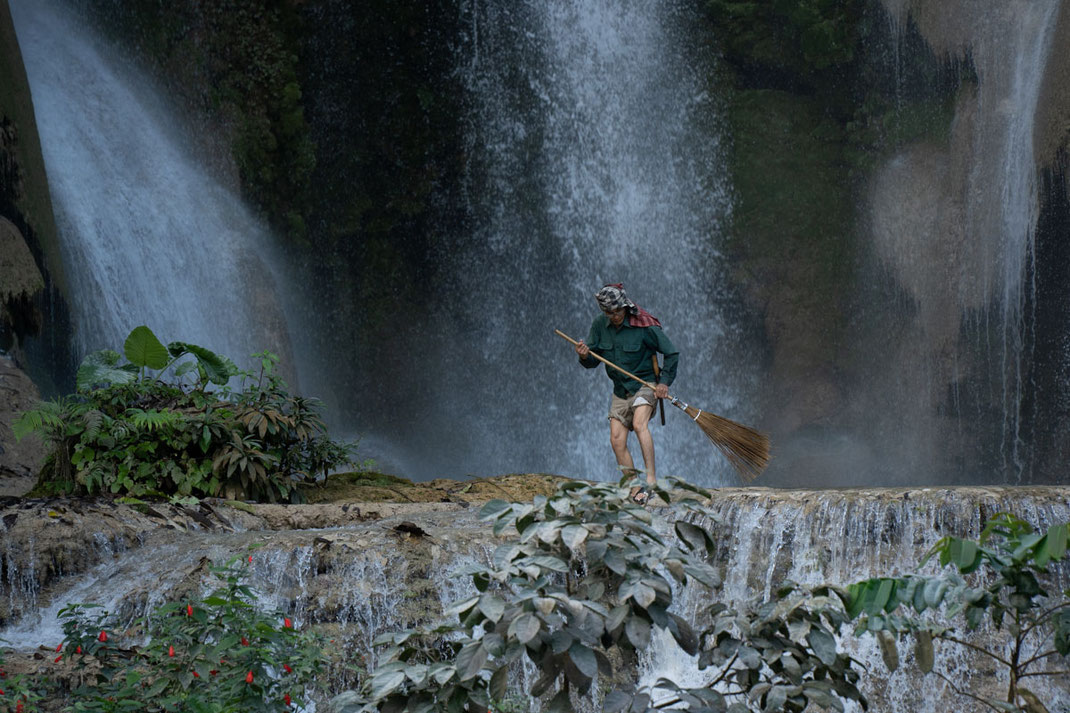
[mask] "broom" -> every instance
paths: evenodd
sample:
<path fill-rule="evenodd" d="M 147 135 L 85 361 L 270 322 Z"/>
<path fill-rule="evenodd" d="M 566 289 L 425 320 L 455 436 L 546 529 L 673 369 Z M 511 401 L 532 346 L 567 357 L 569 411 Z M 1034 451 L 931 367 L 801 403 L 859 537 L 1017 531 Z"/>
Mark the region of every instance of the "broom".
<path fill-rule="evenodd" d="M 698 425 L 709 439 L 726 457 L 744 481 L 748 482 L 757 478 L 768 464 L 770 457 L 770 442 L 768 436 L 752 428 L 689 405 L 670 395 L 669 399 L 671 404 L 682 410 Z M 647 382 L 593 352 L 589 353 L 599 361 L 654 390 L 656 385 Z M 555 328 L 555 333 L 576 347 L 580 343 Z"/>

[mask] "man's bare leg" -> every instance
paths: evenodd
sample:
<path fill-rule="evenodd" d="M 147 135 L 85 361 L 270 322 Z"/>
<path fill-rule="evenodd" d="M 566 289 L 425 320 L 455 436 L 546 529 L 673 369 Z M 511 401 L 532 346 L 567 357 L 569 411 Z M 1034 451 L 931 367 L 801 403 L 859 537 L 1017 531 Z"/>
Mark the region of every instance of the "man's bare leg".
<path fill-rule="evenodd" d="M 625 472 L 634 472 L 634 463 L 627 445 L 627 437 L 629 432 L 622 422 L 615 418 L 609 418 L 611 433 L 611 446 L 619 466 Z"/>
<path fill-rule="evenodd" d="M 653 439 L 648 426 L 654 411 L 653 407 L 649 405 L 641 405 L 635 408 L 633 415 L 633 427 L 640 445 L 648 485 L 656 484 L 654 448 Z"/>

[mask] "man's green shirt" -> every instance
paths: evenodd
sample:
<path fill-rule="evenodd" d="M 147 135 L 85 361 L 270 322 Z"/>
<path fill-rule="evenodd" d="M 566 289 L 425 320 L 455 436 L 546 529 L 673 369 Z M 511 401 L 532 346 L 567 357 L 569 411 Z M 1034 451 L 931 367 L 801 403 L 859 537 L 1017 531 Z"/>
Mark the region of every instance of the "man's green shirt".
<path fill-rule="evenodd" d="M 665 355 L 658 382 L 671 386 L 675 378 L 679 357 L 678 351 L 660 327 L 632 327 L 627 324 L 628 319 L 619 327 L 614 327 L 604 314 L 595 317 L 586 340 L 587 344 L 593 352 L 650 383 L 655 382 L 652 357 L 657 353 Z M 613 393 L 620 398 L 628 398 L 643 386 L 639 382 L 606 365 L 606 371 L 613 383 Z M 602 363 L 592 357 L 579 361 L 587 368 L 595 368 Z"/>

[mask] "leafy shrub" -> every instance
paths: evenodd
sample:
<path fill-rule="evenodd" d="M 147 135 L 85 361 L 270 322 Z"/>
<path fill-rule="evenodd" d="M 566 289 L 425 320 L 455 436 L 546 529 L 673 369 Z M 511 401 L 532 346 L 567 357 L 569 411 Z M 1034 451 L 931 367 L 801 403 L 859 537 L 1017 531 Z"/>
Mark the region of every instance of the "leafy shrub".
<path fill-rule="evenodd" d="M 107 350 L 88 354 L 77 373 L 77 394 L 41 404 L 21 416 L 13 425 L 17 437 L 38 431 L 54 447 L 41 478 L 50 492 L 196 495 L 272 501 L 301 499 L 300 485 L 325 478 L 330 469 L 351 463 L 356 447 L 328 439 L 319 401 L 290 394 L 277 372 L 277 357 L 269 353 L 257 354 L 261 367 L 258 374 L 238 370 L 232 361 L 196 345 L 173 341 L 165 347 L 146 326 L 132 330 L 124 345 L 125 364 L 117 352 Z"/>
<path fill-rule="evenodd" d="M 6 668 L 5 656 L 6 651 L 0 646 L 0 713 L 31 713 L 37 709 L 36 705 L 48 691 L 48 681 L 34 680 L 23 674 L 9 674 Z"/>
<path fill-rule="evenodd" d="M 384 634 L 376 643 L 387 647 L 360 690 L 343 693 L 331 702 L 336 713 L 364 711 L 480 711 L 514 709 L 518 698 L 509 689 L 509 671 L 525 656 L 541 674 L 529 692 L 532 698 L 549 697 L 543 711 L 573 711 L 574 699 L 598 693 L 602 710 L 608 713 L 683 710 L 716 713 L 756 711 L 802 711 L 810 702 L 843 711 L 842 699 L 864 700 L 854 685 L 858 678 L 851 659 L 837 651 L 834 635 L 847 619 L 840 600 L 826 589 L 813 593 L 787 586 L 776 601 L 732 611 L 716 604 L 710 612 L 709 626 L 700 632 L 674 610 L 674 586 L 689 584 L 714 590 L 719 584 L 717 573 L 706 561 L 714 546 L 710 533 L 684 518 L 702 509 L 693 495 L 709 496 L 705 491 L 672 479 L 659 481 L 655 491 L 667 504 L 677 538 L 666 537 L 667 522 L 656 528 L 655 515 L 630 500 L 627 477 L 619 484 L 566 482 L 550 497 L 539 495 L 529 504 L 489 501 L 480 512 L 497 534 L 516 533 L 494 552 L 491 564 L 466 568 L 478 593 L 451 606 L 444 614 L 457 622 Z M 636 654 L 650 647 L 654 630 L 666 630 L 686 653 L 699 656 L 699 668 L 709 671 L 709 684 L 687 687 L 663 677 L 648 687 L 634 681 Z M 675 503 L 669 485 L 685 495 Z M 715 688 L 727 682 L 727 693 Z"/>
<path fill-rule="evenodd" d="M 61 611 L 65 636 L 60 656 L 74 659 L 76 668 L 88 679 L 85 684 L 74 691 L 72 711 L 110 713 L 118 711 L 222 713 L 256 711 L 288 711 L 306 701 L 323 667 L 323 646 L 318 636 L 307 631 L 298 631 L 282 613 L 267 614 L 256 608 L 254 590 L 244 582 L 247 573 L 245 562 L 235 561 L 210 569 L 223 583 L 206 598 L 166 604 L 129 628 L 133 635 L 123 634 L 113 616 L 85 605 L 70 605 Z"/>
<path fill-rule="evenodd" d="M 1036 692 L 1024 684 L 1029 678 L 1065 678 L 1070 660 L 1070 590 L 1052 593 L 1048 590 L 1058 581 L 1050 567 L 1063 560 L 1070 545 L 1070 523 L 1057 524 L 1042 534 L 1017 516 L 1002 513 L 989 520 L 977 541 L 948 536 L 938 541 L 923 559 L 922 564 L 936 556 L 942 566 L 954 565 L 954 569 L 929 576 L 913 574 L 897 578 L 881 577 L 861 581 L 848 587 L 848 614 L 858 618 L 857 634 L 869 632 L 879 639 L 885 664 L 893 671 L 899 666 L 897 638 L 912 637 L 915 643 L 915 656 L 922 673 L 938 675 L 956 692 L 994 711 L 1044 713 L 1048 710 Z M 978 695 L 933 667 L 937 641 L 976 653 L 1007 673 L 1007 692 L 1003 701 Z M 978 629 L 987 620 L 1001 636 L 987 646 L 966 638 L 954 622 L 964 620 L 966 632 Z M 969 575 L 975 581 L 972 585 L 961 575 Z"/>

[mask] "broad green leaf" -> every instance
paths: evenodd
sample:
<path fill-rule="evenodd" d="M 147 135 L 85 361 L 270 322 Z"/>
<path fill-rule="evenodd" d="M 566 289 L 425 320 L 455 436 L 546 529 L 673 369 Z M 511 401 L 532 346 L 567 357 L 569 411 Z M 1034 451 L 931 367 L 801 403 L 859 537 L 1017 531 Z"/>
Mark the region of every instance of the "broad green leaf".
<path fill-rule="evenodd" d="M 399 687 L 405 680 L 405 675 L 403 671 L 399 670 L 396 670 L 374 675 L 371 680 L 371 696 L 373 700 L 380 700 L 387 696 Z"/>
<path fill-rule="evenodd" d="M 499 499 L 492 499 L 486 503 L 479 511 L 479 518 L 485 520 L 494 518 L 511 509 L 511 504 L 505 500 Z"/>
<path fill-rule="evenodd" d="M 1047 536 L 1049 542 L 1048 546 L 1049 554 L 1052 560 L 1058 560 L 1065 556 L 1070 536 L 1070 523 L 1064 523 L 1050 527 Z"/>
<path fill-rule="evenodd" d="M 133 329 L 124 343 L 124 353 L 129 362 L 138 367 L 145 367 L 156 370 L 164 369 L 171 360 L 168 350 L 159 340 L 147 326 L 142 325 Z"/>
<path fill-rule="evenodd" d="M 703 529 L 691 523 L 684 521 L 677 521 L 675 524 L 675 530 L 680 539 L 692 550 L 706 551 L 708 547 L 707 540 L 708 535 Z"/>
<path fill-rule="evenodd" d="M 456 657 L 456 664 L 460 681 L 470 680 L 479 674 L 487 659 L 487 652 L 481 642 L 477 641 L 463 647 Z"/>
<path fill-rule="evenodd" d="M 649 646 L 651 633 L 649 622 L 638 616 L 633 615 L 628 618 L 625 627 L 625 633 L 636 650 L 643 650 Z"/>
<path fill-rule="evenodd" d="M 191 354 L 196 358 L 199 365 L 204 371 L 207 379 L 212 383 L 219 385 L 226 385 L 230 378 L 238 373 L 237 367 L 230 360 L 207 349 L 197 345 L 181 342 L 171 342 L 168 346 L 168 350 L 173 356 L 177 351 Z"/>
<path fill-rule="evenodd" d="M 633 591 L 633 599 L 643 607 L 648 608 L 656 600 L 656 594 L 653 588 L 642 582 L 635 584 Z"/>
<path fill-rule="evenodd" d="M 932 634 L 928 631 L 923 630 L 916 633 L 915 657 L 919 668 L 923 673 L 931 673 L 934 663 L 934 650 L 932 640 Z"/>
<path fill-rule="evenodd" d="M 540 620 L 534 615 L 529 613 L 525 613 L 515 618 L 510 624 L 508 631 L 509 635 L 514 636 L 520 643 L 525 644 L 536 636 L 540 630 L 541 624 Z"/>
<path fill-rule="evenodd" d="M 489 685 L 489 692 L 492 698 L 497 701 L 503 701 L 506 697 L 508 693 L 508 667 L 502 665 L 492 676 Z"/>
<path fill-rule="evenodd" d="M 597 660 L 593 651 L 579 642 L 575 642 L 568 648 L 568 656 L 578 669 L 588 678 L 594 679 L 598 673 L 598 667 Z"/>
<path fill-rule="evenodd" d="M 619 690 L 614 690 L 609 693 L 603 701 L 602 709 L 604 713 L 619 713 L 629 706 L 632 700 L 632 696 Z"/>
<path fill-rule="evenodd" d="M 478 596 L 456 602 L 446 609 L 443 613 L 444 616 L 449 617 L 461 614 L 468 611 L 480 601 Z"/>
<path fill-rule="evenodd" d="M 950 554 L 953 562 L 962 573 L 969 573 L 975 570 L 980 562 L 980 556 L 977 544 L 973 541 L 955 538 L 951 542 L 949 549 Z"/>
<path fill-rule="evenodd" d="M 480 610 L 486 615 L 489 620 L 496 623 L 501 617 L 505 608 L 505 602 L 497 595 L 490 593 L 485 593 L 480 597 L 479 606 Z"/>
<path fill-rule="evenodd" d="M 932 579 L 926 582 L 924 590 L 925 603 L 931 608 L 937 608 L 942 601 L 948 586 L 946 582 L 940 579 Z"/>
<path fill-rule="evenodd" d="M 536 555 L 525 560 L 529 563 L 545 569 L 549 569 L 553 571 L 562 572 L 567 572 L 569 568 L 567 563 L 563 560 L 549 555 Z"/>
<path fill-rule="evenodd" d="M 880 647 L 882 658 L 889 671 L 894 671 L 898 669 L 899 661 L 898 650 L 896 644 L 895 637 L 887 631 L 882 630 L 876 633 Z"/>
<path fill-rule="evenodd" d="M 561 534 L 562 540 L 570 550 L 575 551 L 584 541 L 587 537 L 588 533 L 587 529 L 581 525 L 568 525 L 561 530 Z"/>
<path fill-rule="evenodd" d="M 835 638 L 828 632 L 819 628 L 812 628 L 807 636 L 807 640 L 811 648 L 824 665 L 831 667 L 835 663 L 837 656 L 837 647 Z"/>

